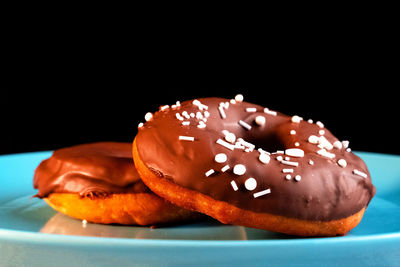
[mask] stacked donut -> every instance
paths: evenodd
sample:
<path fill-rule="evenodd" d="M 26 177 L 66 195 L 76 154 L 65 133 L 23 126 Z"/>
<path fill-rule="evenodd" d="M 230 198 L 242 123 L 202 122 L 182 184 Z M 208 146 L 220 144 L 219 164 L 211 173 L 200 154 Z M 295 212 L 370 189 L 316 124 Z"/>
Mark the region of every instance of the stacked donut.
<path fill-rule="evenodd" d="M 232 224 L 303 236 L 329 236 L 344 235 L 358 224 L 375 192 L 368 169 L 364 162 L 349 149 L 349 142 L 338 140 L 322 123 L 304 119 L 299 116 L 288 116 L 261 106 L 245 102 L 242 95 L 237 95 L 234 99 L 212 98 L 202 98 L 163 106 L 155 113 L 147 113 L 145 117 L 146 122 L 138 124 L 138 132 L 132 146 L 134 164 L 141 179 L 148 188 L 158 196 L 184 210 L 188 210 L 208 215 L 226 224 Z"/>
<path fill-rule="evenodd" d="M 43 198 L 51 207 L 60 212 L 81 220 L 84 224 L 88 222 L 107 224 L 142 225 L 154 225 L 185 222 L 201 219 L 203 215 L 180 208 L 157 196 L 146 187 L 140 178 L 132 160 L 132 143 L 106 142 L 86 144 L 56 150 L 49 159 L 42 161 L 35 171 L 34 180 L 34 187 L 39 190 L 35 197 Z"/>

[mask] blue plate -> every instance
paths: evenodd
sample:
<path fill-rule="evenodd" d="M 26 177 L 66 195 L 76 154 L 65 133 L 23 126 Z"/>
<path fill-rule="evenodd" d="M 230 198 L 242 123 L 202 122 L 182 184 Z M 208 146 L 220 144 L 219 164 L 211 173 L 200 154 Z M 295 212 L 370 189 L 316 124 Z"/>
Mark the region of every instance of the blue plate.
<path fill-rule="evenodd" d="M 346 236 L 329 238 L 300 238 L 254 229 L 220 224 L 214 221 L 152 229 L 144 227 L 136 227 L 109 225 L 83 224 L 79 221 L 55 212 L 41 200 L 32 197 L 36 192 L 32 187 L 33 171 L 40 161 L 50 156 L 51 152 L 30 153 L 0 156 L 0 266 L 103 266 L 146 265 L 156 266 L 203 265 L 216 266 L 283 265 L 332 266 L 342 265 L 363 266 L 368 265 L 387 266 L 400 264 L 400 156 L 378 154 L 362 152 L 357 153 L 366 161 L 378 192 L 367 210 L 361 223 Z"/>

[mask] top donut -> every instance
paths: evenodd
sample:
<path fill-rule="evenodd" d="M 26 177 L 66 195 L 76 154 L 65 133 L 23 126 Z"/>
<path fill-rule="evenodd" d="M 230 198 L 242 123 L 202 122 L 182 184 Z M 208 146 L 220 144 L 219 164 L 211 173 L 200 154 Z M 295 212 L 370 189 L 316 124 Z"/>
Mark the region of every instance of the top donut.
<path fill-rule="evenodd" d="M 202 98 L 160 107 L 159 112 L 145 114 L 146 123 L 141 123 L 136 138 L 136 146 L 140 157 L 149 169 L 179 186 L 196 191 L 220 201 L 224 201 L 239 208 L 260 213 L 269 213 L 294 218 L 317 221 L 328 221 L 344 218 L 356 213 L 366 207 L 375 193 L 375 188 L 372 184 L 370 174 L 365 163 L 349 149 L 349 142 L 339 140 L 320 122 L 315 122 L 296 116 L 288 116 L 261 106 L 243 101 L 243 96 L 237 95 L 235 99 L 213 98 Z"/>

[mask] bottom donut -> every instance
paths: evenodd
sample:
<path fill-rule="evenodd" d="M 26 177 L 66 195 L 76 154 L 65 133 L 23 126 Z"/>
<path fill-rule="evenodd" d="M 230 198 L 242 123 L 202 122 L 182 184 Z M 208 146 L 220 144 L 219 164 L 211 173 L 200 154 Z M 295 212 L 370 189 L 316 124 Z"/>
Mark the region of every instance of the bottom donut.
<path fill-rule="evenodd" d="M 283 233 L 291 235 L 304 236 L 336 236 L 344 235 L 359 224 L 364 214 L 365 208 L 354 214 L 348 217 L 336 220 L 326 221 L 313 221 L 305 220 L 266 213 L 259 213 L 242 209 L 225 202 L 216 200 L 206 195 L 200 193 L 180 186 L 164 178 L 158 176 L 148 168 L 140 159 L 135 140 L 133 144 L 133 156 L 136 168 L 145 184 L 155 193 L 160 196 L 183 208 L 200 212 L 210 216 L 225 224 L 231 224 Z"/>
<path fill-rule="evenodd" d="M 57 211 L 68 215 L 74 218 L 91 222 L 105 224 L 142 225 L 152 225 L 180 223 L 199 219 L 203 216 L 190 211 L 182 209 L 151 193 L 139 193 L 111 194 L 105 197 L 81 197 L 77 194 L 71 193 L 53 193 L 44 199 L 47 204 Z"/>
<path fill-rule="evenodd" d="M 137 225 L 155 225 L 185 222 L 206 218 L 203 214 L 197 213 L 180 208 L 161 198 L 149 190 L 140 179 L 133 162 L 131 143 L 107 142 L 97 142 L 99 143 L 84 144 L 56 150 L 50 158 L 43 160 L 35 170 L 34 179 L 34 188 L 38 189 L 38 193 L 34 196 L 44 199 L 51 207 L 57 211 L 77 219 L 95 223 L 108 224 Z"/>

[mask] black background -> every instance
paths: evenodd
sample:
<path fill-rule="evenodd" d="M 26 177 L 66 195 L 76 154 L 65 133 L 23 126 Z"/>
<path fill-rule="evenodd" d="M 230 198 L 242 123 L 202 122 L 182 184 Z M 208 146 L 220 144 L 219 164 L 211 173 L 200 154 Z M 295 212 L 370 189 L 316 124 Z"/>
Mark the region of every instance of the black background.
<path fill-rule="evenodd" d="M 149 111 L 154 112 L 162 105 L 195 98 L 213 96 L 232 98 L 238 93 L 243 94 L 246 101 L 253 102 L 290 115 L 298 115 L 307 119 L 320 120 L 341 140 L 349 140 L 353 150 L 400 154 L 400 146 L 398 142 L 398 97 L 393 89 L 382 80 L 382 76 L 370 76 L 372 73 L 327 73 L 314 68 L 306 76 L 304 72 L 294 73 L 258 73 L 253 75 L 259 79 L 247 78 L 239 81 L 235 75 L 225 75 L 226 82 L 208 80 L 201 75 L 185 76 L 188 72 L 182 72 L 172 78 L 151 73 L 144 77 L 126 73 L 120 74 L 103 72 L 78 75 L 73 73 L 57 75 L 53 73 L 50 78 L 49 73 L 38 76 L 21 83 L 5 86 L 2 102 L 2 115 L 0 139 L 0 154 L 56 149 L 77 144 L 98 141 L 122 141 L 131 142 L 136 134 L 138 122 L 143 122 L 145 113 Z"/>
<path fill-rule="evenodd" d="M 8 39 L 2 62 L 0 105 L 0 154 L 48 150 L 94 141 L 120 141 L 131 142 L 136 134 L 138 122 L 143 122 L 145 113 L 157 111 L 159 106 L 195 98 L 214 96 L 232 98 L 238 93 L 243 94 L 246 100 L 284 113 L 322 121 L 329 130 L 341 140 L 349 140 L 352 150 L 400 154 L 400 142 L 398 137 L 399 111 L 397 55 L 393 53 L 395 45 L 390 34 L 374 27 L 360 28 L 349 28 L 344 32 L 331 25 L 330 31 L 312 28 L 308 33 L 300 28 L 291 32 L 281 31 L 279 37 L 250 33 L 239 38 L 205 34 L 202 39 L 196 35 L 179 35 L 185 39 L 177 39 L 172 35 L 162 35 L 167 29 L 161 30 L 151 39 L 143 38 L 132 33 L 131 38 L 121 33 L 94 37 L 88 30 L 64 36 L 65 32 L 51 31 L 50 38 L 42 39 L 35 34 L 14 41 L 13 37 Z"/>

